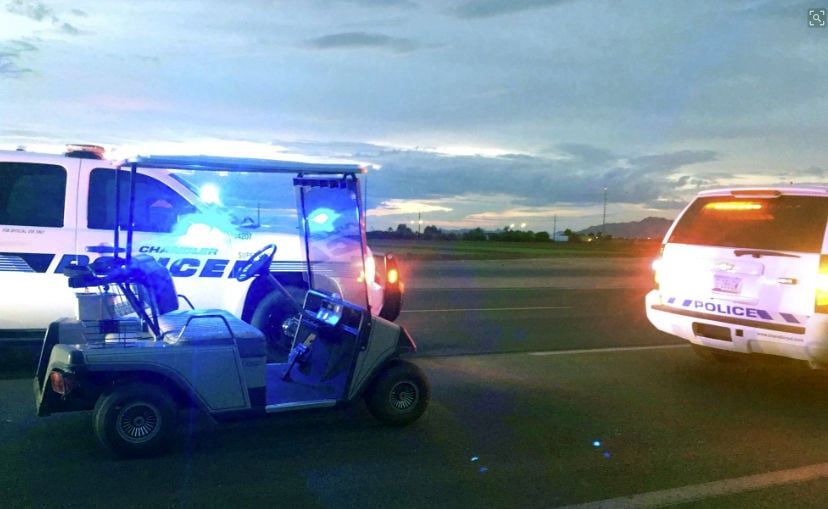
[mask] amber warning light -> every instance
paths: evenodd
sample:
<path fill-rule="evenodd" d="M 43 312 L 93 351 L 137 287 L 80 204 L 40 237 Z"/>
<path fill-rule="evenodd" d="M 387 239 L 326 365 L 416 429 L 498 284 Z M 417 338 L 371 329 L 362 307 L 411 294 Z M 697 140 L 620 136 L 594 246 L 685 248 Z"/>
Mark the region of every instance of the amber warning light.
<path fill-rule="evenodd" d="M 708 210 L 725 211 L 753 211 L 762 209 L 762 204 L 757 202 L 739 201 L 728 201 L 726 202 L 713 202 L 706 204 L 704 208 Z"/>

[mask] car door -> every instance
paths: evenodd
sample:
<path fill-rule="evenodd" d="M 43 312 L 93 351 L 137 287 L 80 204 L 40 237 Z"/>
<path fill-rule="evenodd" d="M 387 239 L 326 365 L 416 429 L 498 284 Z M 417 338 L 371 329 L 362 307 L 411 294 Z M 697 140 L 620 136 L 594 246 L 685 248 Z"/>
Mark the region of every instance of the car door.
<path fill-rule="evenodd" d="M 74 316 L 76 307 L 74 296 L 60 267 L 75 248 L 76 189 L 80 159 L 58 158 L 39 160 L 29 155 L 22 155 L 16 159 L 9 157 L 0 163 L 0 289 L 0 329 L 45 329 L 50 321 L 63 316 Z"/>

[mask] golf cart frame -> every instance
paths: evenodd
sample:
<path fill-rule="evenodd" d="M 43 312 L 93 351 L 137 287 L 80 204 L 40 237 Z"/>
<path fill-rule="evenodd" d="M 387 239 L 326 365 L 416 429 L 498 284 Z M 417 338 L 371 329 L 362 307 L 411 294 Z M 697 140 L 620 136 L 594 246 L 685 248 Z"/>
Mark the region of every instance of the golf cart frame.
<path fill-rule="evenodd" d="M 127 226 L 125 247 L 120 247 L 122 221 L 116 216 L 113 256 L 102 256 L 89 265 L 67 268 L 69 286 L 78 290 L 78 317 L 58 319 L 47 328 L 34 382 L 38 416 L 67 411 L 94 410 L 93 428 L 101 443 L 120 456 L 147 456 L 167 449 L 174 437 L 178 410 L 193 406 L 216 420 L 247 416 L 263 416 L 311 408 L 332 407 L 364 398 L 371 414 L 388 425 L 407 425 L 420 417 L 428 405 L 431 390 L 425 374 L 414 364 L 399 357 L 417 350 L 414 341 L 404 328 L 371 313 L 366 284 L 366 246 L 364 214 L 358 176 L 366 171 L 359 165 L 302 163 L 254 159 L 196 156 L 147 156 L 124 161 L 121 168 L 129 168 L 130 192 L 121 197 L 116 180 L 116 214 L 120 213 L 122 200 L 128 200 L 128 226 L 134 223 L 135 198 L 134 185 L 137 169 L 293 174 L 299 228 L 305 252 L 307 292 L 288 333 L 294 338 L 288 359 L 269 363 L 264 333 L 222 309 L 179 308 L 180 300 L 168 270 L 148 254 L 132 254 L 132 228 Z M 265 245 L 234 272 L 237 279 L 265 278 L 295 303 L 289 292 L 270 274 L 270 266 L 278 245 Z"/>

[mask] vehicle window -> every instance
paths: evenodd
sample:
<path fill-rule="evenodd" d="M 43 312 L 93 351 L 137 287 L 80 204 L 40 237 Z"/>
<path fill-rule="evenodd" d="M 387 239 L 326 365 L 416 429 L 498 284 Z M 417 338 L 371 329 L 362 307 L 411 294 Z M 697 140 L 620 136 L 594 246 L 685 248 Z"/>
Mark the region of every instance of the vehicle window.
<path fill-rule="evenodd" d="M 668 242 L 713 246 L 817 253 L 821 251 L 828 215 L 828 198 L 804 196 L 781 196 L 774 198 L 745 198 L 729 197 L 708 197 L 697 199 L 682 216 Z"/>
<path fill-rule="evenodd" d="M 5 162 L 0 165 L 0 224 L 45 227 L 63 227 L 67 174 L 63 167 L 55 165 L 26 163 Z"/>
<path fill-rule="evenodd" d="M 195 209 L 192 205 L 164 184 L 146 175 L 136 174 L 135 192 L 134 231 L 170 233 L 180 216 L 193 213 Z M 115 222 L 115 171 L 103 168 L 93 169 L 90 175 L 88 211 L 87 215 L 88 227 L 94 229 L 113 229 Z M 120 214 L 120 227 L 126 229 L 128 222 L 128 197 L 130 181 L 130 172 L 122 171 L 120 178 L 121 197 Z"/>

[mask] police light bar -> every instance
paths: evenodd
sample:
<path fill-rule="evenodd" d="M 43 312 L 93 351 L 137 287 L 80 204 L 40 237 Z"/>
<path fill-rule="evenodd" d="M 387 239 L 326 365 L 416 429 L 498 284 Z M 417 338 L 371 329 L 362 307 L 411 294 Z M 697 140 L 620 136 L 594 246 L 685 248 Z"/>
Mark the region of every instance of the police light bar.
<path fill-rule="evenodd" d="M 122 167 L 134 166 L 142 168 L 205 171 L 248 172 L 257 173 L 275 173 L 313 175 L 331 175 L 362 174 L 367 172 L 366 168 L 359 164 L 353 163 L 329 163 L 290 161 L 250 158 L 196 155 L 157 155 L 143 156 L 139 155 L 125 160 L 118 165 Z"/>

